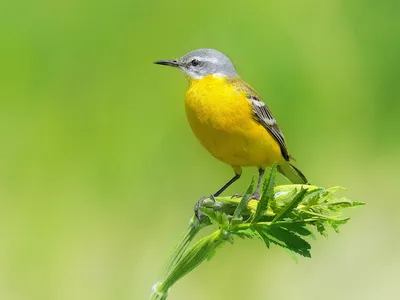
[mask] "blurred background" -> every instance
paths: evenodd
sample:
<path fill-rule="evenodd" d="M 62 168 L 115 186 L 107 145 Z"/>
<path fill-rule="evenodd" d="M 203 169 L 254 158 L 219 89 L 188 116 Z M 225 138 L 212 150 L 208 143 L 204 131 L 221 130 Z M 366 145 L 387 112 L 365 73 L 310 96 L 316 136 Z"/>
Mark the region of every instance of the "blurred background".
<path fill-rule="evenodd" d="M 314 184 L 327 187 L 341 185 L 348 189 L 345 195 L 355 200 L 367 202 L 367 206 L 350 212 L 353 218 L 338 235 L 331 233 L 328 241 L 320 236 L 313 244 L 312 259 L 301 258 L 297 265 L 282 249 L 267 250 L 261 242 L 237 240 L 234 246 L 228 245 L 219 251 L 213 260 L 204 264 L 177 284 L 170 292 L 170 299 L 399 299 L 400 260 L 398 179 L 400 166 L 399 113 L 400 102 L 400 1 L 345 1 L 182 1 L 102 1 L 84 0 L 19 2 L 6 0 L 0 3 L 0 300 L 45 299 L 69 300 L 148 299 L 152 284 L 161 278 L 167 258 L 186 227 L 195 202 L 202 196 L 212 193 L 232 176 L 232 169 L 211 157 L 192 135 L 185 117 L 183 99 L 187 82 L 180 72 L 151 64 L 154 60 L 175 58 L 201 46 L 215 48 L 231 57 L 242 77 L 257 90 L 277 118 L 299 167 Z M 240 181 L 228 190 L 227 195 L 244 191 L 256 169 L 248 167 Z M 279 183 L 287 183 L 281 176 Z"/>

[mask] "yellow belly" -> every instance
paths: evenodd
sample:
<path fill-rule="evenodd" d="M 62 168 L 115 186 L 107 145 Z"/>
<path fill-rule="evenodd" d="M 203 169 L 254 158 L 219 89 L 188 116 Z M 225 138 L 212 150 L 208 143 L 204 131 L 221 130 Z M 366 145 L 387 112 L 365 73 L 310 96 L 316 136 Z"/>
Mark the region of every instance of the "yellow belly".
<path fill-rule="evenodd" d="M 251 106 L 244 93 L 240 93 L 231 86 L 224 78 L 216 77 L 211 75 L 199 80 L 192 80 L 189 88 L 186 94 L 185 107 L 188 120 L 192 130 L 201 143 L 213 156 L 222 161 L 233 166 L 253 166 L 262 167 L 271 165 L 282 160 L 281 150 L 278 144 L 265 128 L 253 119 Z"/>

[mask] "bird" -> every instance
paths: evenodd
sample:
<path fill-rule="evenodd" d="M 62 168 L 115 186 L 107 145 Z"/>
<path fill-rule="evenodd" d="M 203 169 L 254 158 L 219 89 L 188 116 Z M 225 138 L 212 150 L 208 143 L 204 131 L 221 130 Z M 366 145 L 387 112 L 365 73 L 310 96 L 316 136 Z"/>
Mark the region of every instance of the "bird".
<path fill-rule="evenodd" d="M 232 167 L 235 175 L 217 191 L 211 195 L 212 198 L 217 197 L 242 176 L 242 167 L 257 167 L 259 174 L 256 189 L 248 199 L 260 200 L 260 185 L 266 168 L 276 164 L 278 171 L 295 184 L 308 184 L 307 180 L 303 173 L 291 163 L 292 157 L 289 153 L 284 136 L 270 110 L 262 100 L 256 91 L 239 76 L 231 60 L 224 54 L 216 50 L 204 48 L 192 51 L 177 59 L 155 61 L 154 64 L 173 67 L 181 70 L 189 80 L 189 86 L 185 95 L 185 109 L 188 121 L 193 132 L 204 148 L 214 157 Z"/>

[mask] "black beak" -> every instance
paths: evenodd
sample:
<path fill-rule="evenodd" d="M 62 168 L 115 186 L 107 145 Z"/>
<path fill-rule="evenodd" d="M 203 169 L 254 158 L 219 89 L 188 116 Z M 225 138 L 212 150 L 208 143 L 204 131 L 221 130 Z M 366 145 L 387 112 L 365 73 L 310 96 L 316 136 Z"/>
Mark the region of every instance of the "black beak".
<path fill-rule="evenodd" d="M 179 67 L 179 62 L 176 60 L 160 60 L 153 63 L 161 65 L 176 67 Z"/>

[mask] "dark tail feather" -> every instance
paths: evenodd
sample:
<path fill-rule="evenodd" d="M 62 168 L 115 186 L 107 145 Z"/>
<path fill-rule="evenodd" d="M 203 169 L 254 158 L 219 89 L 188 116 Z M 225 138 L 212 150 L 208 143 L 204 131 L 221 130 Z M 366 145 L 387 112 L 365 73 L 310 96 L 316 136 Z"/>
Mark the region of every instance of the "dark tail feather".
<path fill-rule="evenodd" d="M 288 162 L 286 162 L 282 164 L 277 166 L 278 171 L 291 181 L 292 183 L 297 184 L 306 184 L 309 182 L 308 181 L 303 173 L 298 169 L 294 166 Z"/>

